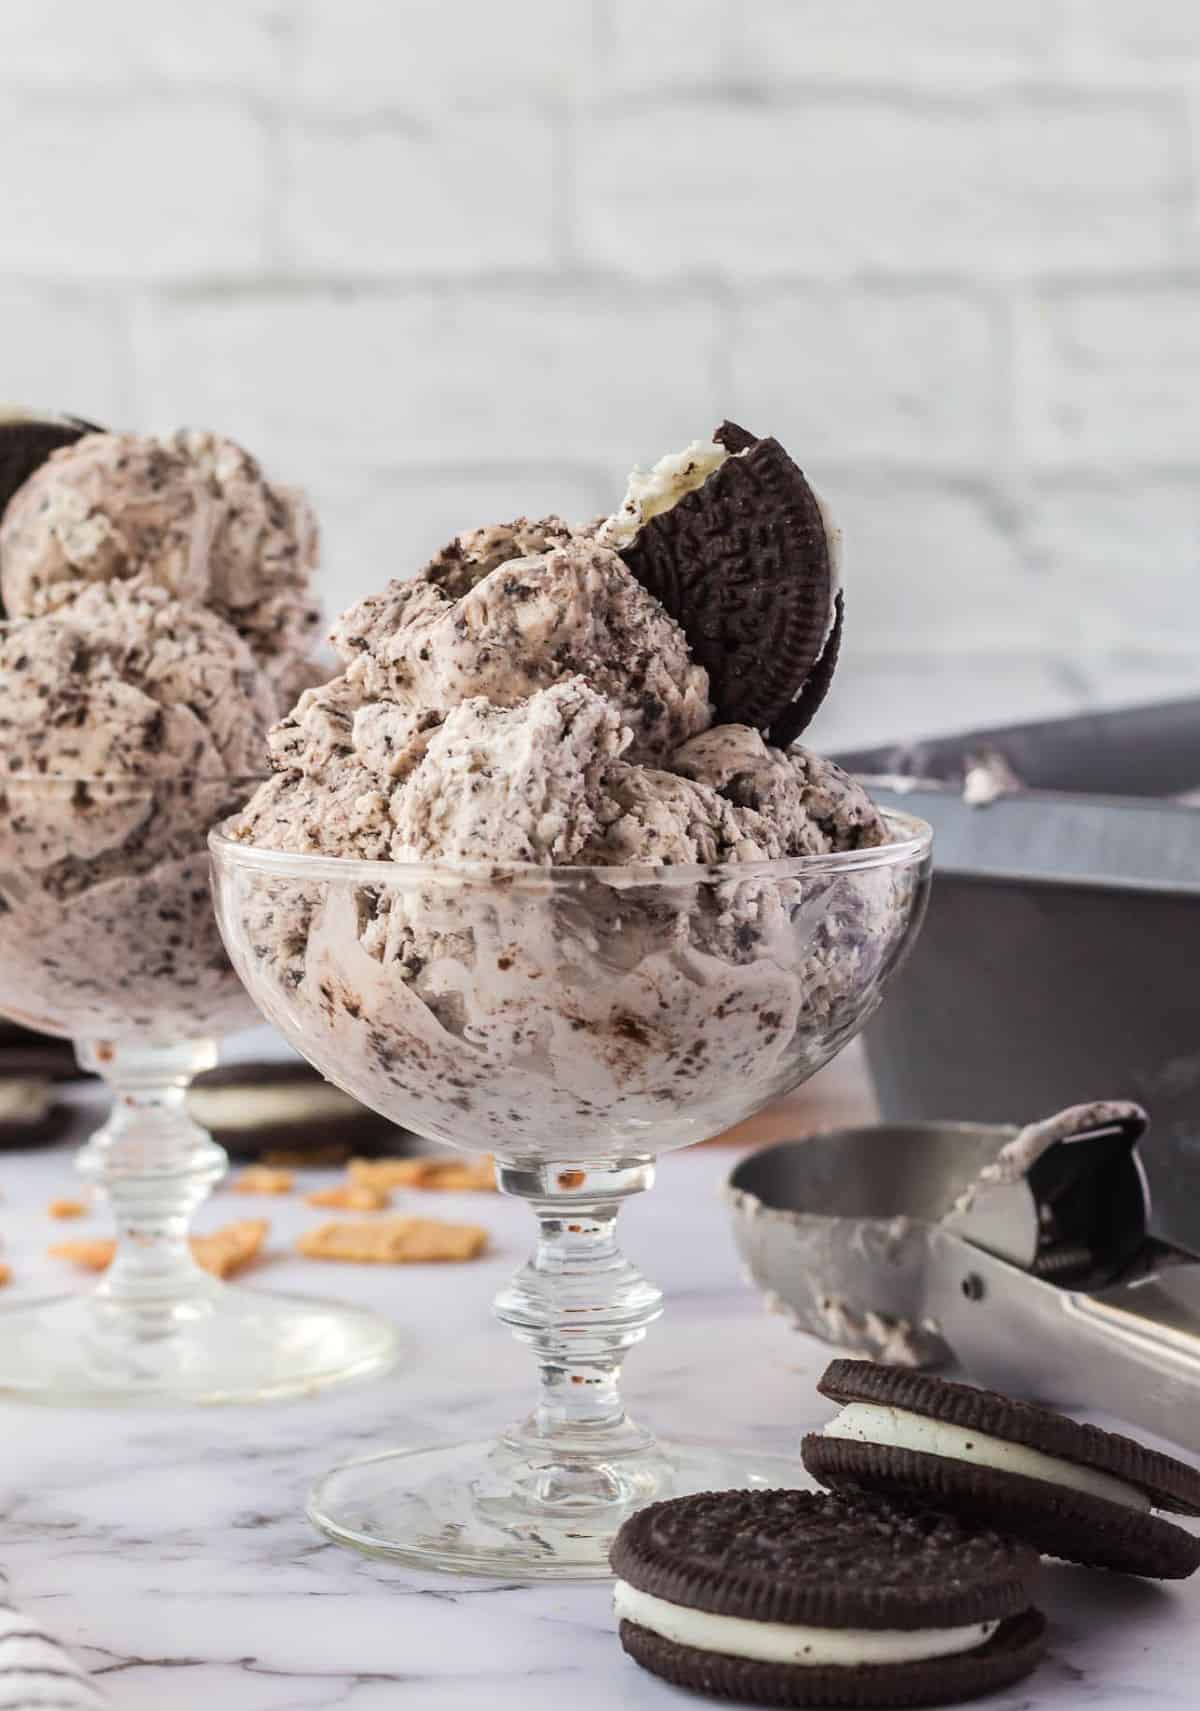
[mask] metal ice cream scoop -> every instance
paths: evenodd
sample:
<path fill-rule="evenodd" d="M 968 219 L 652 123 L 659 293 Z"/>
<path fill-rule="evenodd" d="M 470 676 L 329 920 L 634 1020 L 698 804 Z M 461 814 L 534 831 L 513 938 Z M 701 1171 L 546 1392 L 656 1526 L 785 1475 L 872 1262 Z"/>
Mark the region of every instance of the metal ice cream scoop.
<path fill-rule="evenodd" d="M 1111 1101 L 1078 1106 L 1025 1128 L 953 1123 L 887 1124 L 840 1130 L 760 1149 L 737 1164 L 726 1185 L 738 1247 L 756 1284 L 802 1328 L 829 1342 L 891 1362 L 919 1366 L 955 1366 L 975 1382 L 1056 1404 L 1109 1411 L 1193 1450 L 1200 1450 L 1200 1258 L 1149 1236 L 1149 1195 L 1136 1148 L 1149 1120 L 1137 1104 Z"/>

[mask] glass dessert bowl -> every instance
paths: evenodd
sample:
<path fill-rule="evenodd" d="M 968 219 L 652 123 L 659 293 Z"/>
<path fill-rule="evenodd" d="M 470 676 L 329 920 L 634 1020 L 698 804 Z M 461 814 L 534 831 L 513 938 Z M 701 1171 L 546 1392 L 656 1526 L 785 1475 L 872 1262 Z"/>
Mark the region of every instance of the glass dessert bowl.
<path fill-rule="evenodd" d="M 113 1098 L 108 1119 L 82 1148 L 78 1168 L 112 1206 L 118 1240 L 115 1257 L 93 1294 L 39 1301 L 0 1311 L 0 1390 L 41 1402 L 242 1401 L 281 1397 L 382 1368 L 393 1358 L 394 1334 L 385 1322 L 353 1309 L 227 1285 L 198 1267 L 187 1242 L 190 1216 L 227 1169 L 226 1154 L 186 1112 L 186 1089 L 194 1076 L 216 1063 L 218 1037 L 258 1019 L 224 951 L 213 913 L 205 838 L 210 827 L 245 802 L 257 779 L 166 777 L 70 778 L 9 773 L 0 778 L 0 1013 L 38 1031 L 72 1039 L 81 1065 L 103 1077 Z"/>
<path fill-rule="evenodd" d="M 623 1412 L 620 1364 L 661 1311 L 661 1294 L 618 1250 L 614 1225 L 623 1200 L 651 1185 L 656 1154 L 707 1139 L 805 1081 L 860 1030 L 919 927 L 928 884 L 930 833 L 921 821 L 890 814 L 885 844 L 856 851 L 709 867 L 540 867 L 518 864 L 380 862 L 275 852 L 212 833 L 218 919 L 234 965 L 260 1009 L 323 1074 L 392 1119 L 445 1143 L 494 1152 L 500 1189 L 528 1202 L 539 1224 L 536 1252 L 496 1299 L 496 1314 L 534 1353 L 540 1379 L 536 1407 L 495 1441 L 393 1451 L 339 1468 L 316 1485 L 310 1518 L 336 1541 L 433 1568 L 539 1577 L 606 1576 L 611 1538 L 629 1511 L 663 1495 L 736 1485 L 791 1484 L 804 1477 L 798 1461 L 657 1438 Z"/>

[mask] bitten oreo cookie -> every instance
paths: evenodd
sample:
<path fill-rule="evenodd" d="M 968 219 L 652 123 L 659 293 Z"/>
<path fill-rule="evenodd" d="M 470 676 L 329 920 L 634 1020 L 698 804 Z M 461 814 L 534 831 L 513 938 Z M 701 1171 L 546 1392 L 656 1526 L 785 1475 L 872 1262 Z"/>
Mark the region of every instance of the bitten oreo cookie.
<path fill-rule="evenodd" d="M 0 410 L 0 516 L 14 494 L 54 451 L 74 443 L 88 433 L 104 431 L 96 425 L 75 417 L 50 415 L 40 418 L 33 415 L 5 414 Z"/>
<path fill-rule="evenodd" d="M 818 1388 L 843 1408 L 822 1433 L 806 1436 L 801 1449 L 806 1467 L 820 1482 L 838 1490 L 889 1494 L 932 1505 L 979 1524 L 1000 1526 L 1043 1553 L 1099 1567 L 1158 1578 L 1184 1578 L 1200 1567 L 1200 1538 L 1153 1513 L 1153 1508 L 1200 1515 L 1200 1471 L 1124 1436 L 1079 1423 L 1053 1411 L 931 1375 L 854 1360 L 836 1360 L 827 1368 Z"/>
<path fill-rule="evenodd" d="M 925 1706 L 963 1700 L 1014 1682 L 1031 1671 L 1044 1649 L 1044 1619 L 1030 1604 L 1029 1589 L 1038 1565 L 1033 1551 L 987 1530 L 976 1530 L 952 1517 L 868 1496 L 737 1490 L 686 1497 L 648 1506 L 625 1523 L 613 1544 L 614 1602 L 623 1648 L 642 1666 L 675 1683 L 720 1697 L 778 1706 Z"/>
<path fill-rule="evenodd" d="M 258 1158 L 277 1151 L 316 1163 L 338 1163 L 351 1157 L 398 1150 L 396 1143 L 404 1139 L 403 1132 L 300 1062 L 275 1061 L 224 1065 L 197 1078 L 188 1092 L 189 1113 L 235 1158 Z"/>
<path fill-rule="evenodd" d="M 695 659 L 707 669 L 718 722 L 751 724 L 783 746 L 797 737 L 814 715 L 829 686 L 836 657 L 837 609 L 836 569 L 829 533 L 820 503 L 802 473 L 775 438 L 758 438 L 726 421 L 713 436 L 730 454 L 700 485 L 646 520 L 620 554 L 631 571 L 684 628 Z"/>

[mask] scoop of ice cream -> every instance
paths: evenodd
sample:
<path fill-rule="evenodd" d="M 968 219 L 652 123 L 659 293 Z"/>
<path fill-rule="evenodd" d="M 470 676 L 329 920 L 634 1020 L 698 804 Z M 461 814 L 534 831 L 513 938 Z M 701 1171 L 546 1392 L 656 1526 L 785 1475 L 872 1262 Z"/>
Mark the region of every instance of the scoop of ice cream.
<path fill-rule="evenodd" d="M 511 705 L 578 674 L 611 703 L 633 734 L 630 759 L 661 759 L 689 736 L 706 728 L 710 718 L 706 673 L 691 662 L 684 633 L 626 569 L 615 552 L 577 538 L 544 554 L 506 560 L 454 599 L 425 573 L 413 583 L 394 583 L 386 592 L 351 609 L 333 630 L 333 644 L 367 695 L 403 700 L 446 713 L 468 698 L 482 696 L 499 708 Z"/>
<path fill-rule="evenodd" d="M 751 809 L 735 808 L 708 786 L 660 769 L 619 764 L 607 771 L 596 812 L 597 828 L 580 853 L 579 862 L 589 865 L 651 864 L 713 864 L 736 860 L 767 859 L 771 853 L 770 830 Z"/>
<path fill-rule="evenodd" d="M 396 859 L 490 860 L 568 864 L 576 859 L 596 824 L 595 804 L 605 769 L 625 748 L 630 738 L 613 708 L 582 681 L 574 679 L 537 693 L 516 707 L 499 707 L 478 696 L 453 710 L 430 740 L 423 759 L 397 794 L 393 853 Z"/>
<path fill-rule="evenodd" d="M 234 625 L 261 659 L 308 651 L 320 614 L 307 589 L 318 551 L 317 527 L 311 508 L 297 491 L 269 484 L 256 461 L 233 441 L 208 433 L 186 430 L 161 438 L 130 433 L 90 434 L 51 456 L 13 495 L 0 522 L 0 593 L 11 617 L 36 616 L 75 598 L 80 584 L 145 577 L 182 599 L 207 604 Z"/>
<path fill-rule="evenodd" d="M 78 779 L 163 774 L 199 776 L 248 775 L 262 770 L 266 736 L 275 709 L 274 696 L 242 639 L 214 612 L 176 600 L 155 584 L 137 578 L 133 582 L 95 583 L 58 611 L 15 625 L 0 638 L 0 723 L 8 771 Z"/>
<path fill-rule="evenodd" d="M 815 854 L 880 845 L 888 841 L 887 826 L 862 786 L 835 764 L 795 744 L 785 752 L 767 745 L 758 731 L 743 725 L 722 725 L 697 735 L 676 751 L 670 763 L 673 770 L 716 791 L 735 808 L 754 810 L 771 833 L 771 857 Z"/>
<path fill-rule="evenodd" d="M 385 860 L 391 856 L 392 829 L 387 796 L 378 789 L 374 779 L 351 763 L 345 763 L 336 779 L 319 781 L 295 771 L 280 773 L 263 783 L 231 828 L 231 836 L 260 847 L 299 854 L 319 854 L 365 860 Z"/>
<path fill-rule="evenodd" d="M 540 519 L 518 518 L 511 522 L 490 525 L 458 534 L 430 560 L 419 575 L 442 589 L 453 599 L 459 598 L 490 572 L 510 560 L 544 554 L 590 532 L 587 528 L 577 528 L 552 515 Z"/>

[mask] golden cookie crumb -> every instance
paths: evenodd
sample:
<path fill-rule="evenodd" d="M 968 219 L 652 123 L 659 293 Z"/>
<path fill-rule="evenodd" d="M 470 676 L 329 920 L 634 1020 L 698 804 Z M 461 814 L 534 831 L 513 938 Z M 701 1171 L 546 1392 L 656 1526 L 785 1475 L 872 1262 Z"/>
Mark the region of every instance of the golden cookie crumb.
<path fill-rule="evenodd" d="M 489 1154 L 475 1158 L 432 1161 L 434 1168 L 419 1185 L 424 1189 L 448 1191 L 473 1191 L 494 1192 L 496 1188 L 493 1159 Z"/>
<path fill-rule="evenodd" d="M 254 1195 L 281 1195 L 290 1193 L 294 1186 L 294 1175 L 290 1169 L 273 1168 L 262 1165 L 255 1165 L 244 1169 L 230 1185 L 233 1192 Z"/>
<path fill-rule="evenodd" d="M 261 1249 L 269 1227 L 267 1219 L 237 1221 L 209 1234 L 192 1238 L 190 1246 L 197 1263 L 205 1270 L 221 1278 L 229 1277 L 256 1257 Z M 62 1259 L 83 1269 L 98 1272 L 105 1270 L 111 1262 L 116 1250 L 116 1241 L 110 1238 L 72 1240 L 51 1246 L 48 1251 L 51 1257 Z"/>
<path fill-rule="evenodd" d="M 351 1158 L 347 1166 L 347 1174 L 352 1184 L 387 1192 L 400 1188 L 417 1187 L 430 1162 L 423 1158 L 367 1160 L 360 1158 Z"/>
<path fill-rule="evenodd" d="M 376 1211 L 387 1207 L 390 1203 L 390 1195 L 384 1190 L 362 1183 L 351 1182 L 338 1184 L 305 1195 L 308 1204 L 315 1207 L 357 1211 Z"/>
<path fill-rule="evenodd" d="M 75 1219 L 85 1216 L 88 1211 L 87 1205 L 82 1201 L 66 1198 L 60 1198 L 51 1201 L 47 1209 L 48 1214 L 52 1219 L 61 1220 Z"/>
<path fill-rule="evenodd" d="M 492 1157 L 486 1154 L 474 1159 L 460 1159 L 456 1157 L 424 1157 L 379 1160 L 351 1159 L 347 1168 L 350 1179 L 353 1183 L 385 1189 L 410 1188 L 424 1190 L 472 1190 L 491 1191 L 495 1189 L 494 1169 Z"/>
<path fill-rule="evenodd" d="M 370 1222 L 328 1222 L 302 1233 L 295 1246 L 306 1257 L 364 1263 L 409 1263 L 466 1261 L 477 1257 L 487 1246 L 487 1231 L 475 1225 L 459 1225 L 414 1217 L 397 1217 Z"/>
<path fill-rule="evenodd" d="M 202 1268 L 221 1278 L 227 1278 L 240 1270 L 257 1256 L 261 1250 L 269 1228 L 267 1219 L 250 1219 L 235 1222 L 208 1234 L 192 1238 L 190 1244 L 193 1255 Z"/>
<path fill-rule="evenodd" d="M 0 1288 L 11 1280 L 11 1271 L 10 1267 L 0 1261 Z"/>
<path fill-rule="evenodd" d="M 111 1262 L 116 1250 L 116 1241 L 110 1238 L 83 1238 L 52 1245 L 47 1251 L 50 1257 L 62 1259 L 83 1269 L 97 1272 L 105 1270 Z"/>
<path fill-rule="evenodd" d="M 346 1164 L 352 1152 L 348 1143 L 328 1142 L 309 1148 L 286 1148 L 268 1149 L 262 1153 L 260 1163 L 265 1166 L 291 1168 L 328 1167 Z"/>

